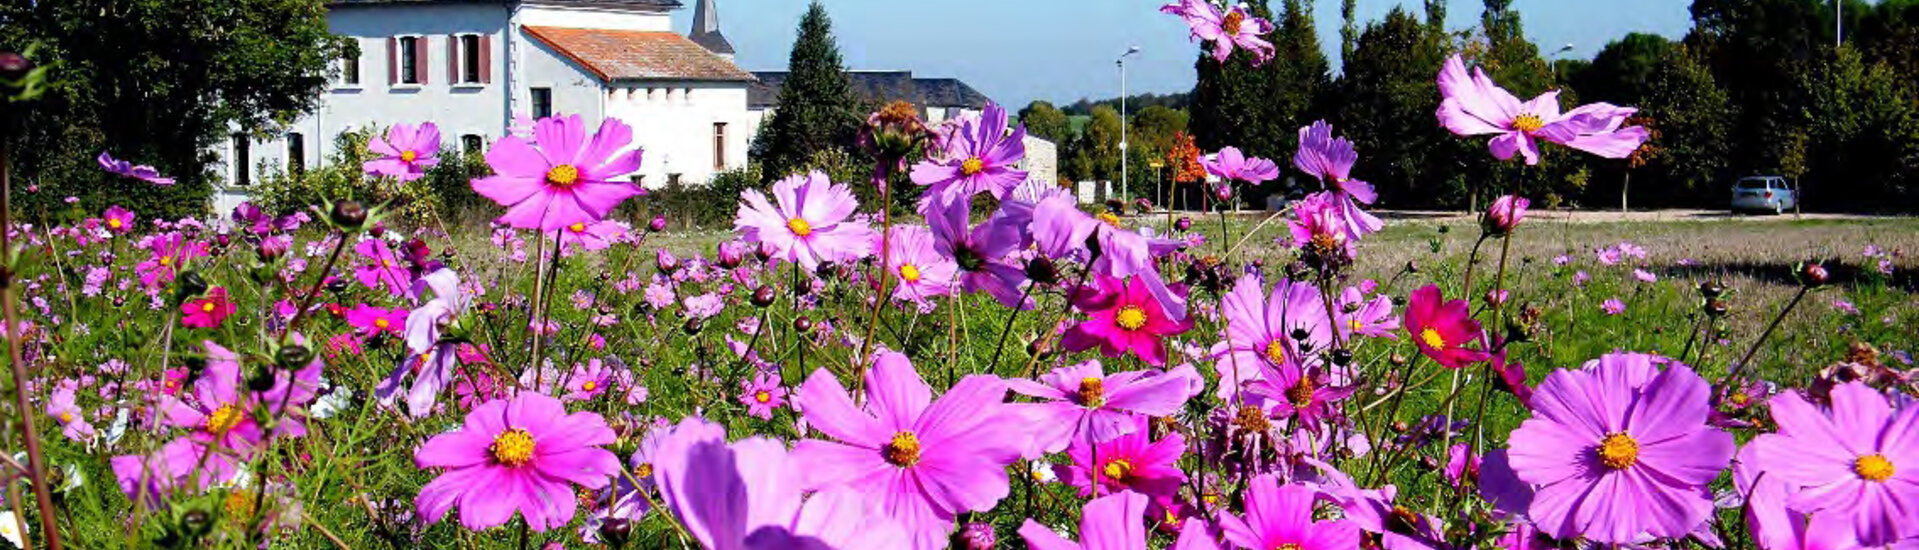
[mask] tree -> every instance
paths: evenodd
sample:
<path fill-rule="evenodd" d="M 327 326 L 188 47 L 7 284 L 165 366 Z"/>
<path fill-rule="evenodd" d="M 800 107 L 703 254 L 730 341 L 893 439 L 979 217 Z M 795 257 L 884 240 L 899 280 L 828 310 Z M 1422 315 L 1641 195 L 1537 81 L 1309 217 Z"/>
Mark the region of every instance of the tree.
<path fill-rule="evenodd" d="M 1737 115 L 1726 91 L 1719 86 L 1704 61 L 1690 47 L 1680 46 L 1668 50 L 1646 82 L 1644 95 L 1636 104 L 1643 114 L 1656 121 L 1659 136 L 1655 143 L 1656 149 L 1647 162 L 1646 178 L 1656 183 L 1652 186 L 1641 186 L 1641 190 L 1653 190 L 1652 202 L 1695 203 L 1724 199 L 1723 192 L 1730 175 L 1731 134 Z M 1647 191 L 1641 191 L 1641 203 L 1647 202 Z"/>
<path fill-rule="evenodd" d="M 1238 48 L 1223 63 L 1212 58 L 1210 43 L 1201 43 L 1196 64 L 1197 80 L 1191 96 L 1190 121 L 1193 136 L 1199 148 L 1210 152 L 1230 144 L 1255 155 L 1268 155 L 1280 149 L 1290 130 L 1286 126 L 1289 121 L 1272 120 L 1273 71 L 1253 66 L 1254 55 Z M 1270 19 L 1272 15 L 1264 2 L 1250 5 L 1250 15 Z M 1264 38 L 1276 40 L 1277 30 Z"/>
<path fill-rule="evenodd" d="M 1590 66 L 1579 72 L 1577 76 L 1567 79 L 1586 101 L 1605 101 L 1620 104 L 1637 104 L 1643 100 L 1655 74 L 1668 59 L 1673 43 L 1662 36 L 1636 32 L 1609 43 L 1593 59 Z"/>
<path fill-rule="evenodd" d="M 1113 108 L 1102 105 L 1093 108 L 1091 119 L 1085 127 L 1083 150 L 1091 160 L 1086 177 L 1095 180 L 1119 180 L 1119 146 L 1122 121 L 1118 112 Z"/>
<path fill-rule="evenodd" d="M 55 63 L 50 91 L 24 112 L 16 112 L 15 127 L 6 132 L 14 147 L 13 163 L 16 177 L 40 184 L 41 193 L 17 198 L 15 206 L 32 209 L 45 205 L 21 204 L 35 200 L 56 201 L 67 196 L 80 197 L 82 208 L 96 211 L 112 202 L 139 209 L 142 215 L 173 217 L 202 213 L 211 191 L 215 145 L 224 142 L 232 131 L 260 135 L 316 107 L 327 80 L 329 64 L 343 52 L 344 44 L 329 32 L 323 4 L 309 0 L 208 0 L 192 1 L 63 0 L 56 2 L 7 2 L 0 6 L 0 48 L 19 51 L 37 43 L 40 63 Z M 102 150 L 155 167 L 180 181 L 167 189 L 102 174 L 91 158 Z"/>
<path fill-rule="evenodd" d="M 1458 160 L 1465 159 L 1444 154 L 1484 155 L 1483 150 L 1473 150 L 1438 126 L 1433 118 L 1440 100 L 1434 76 L 1447 51 L 1446 36 L 1397 6 L 1383 20 L 1369 23 L 1356 41 L 1354 54 L 1346 59 L 1338 87 L 1340 101 L 1335 115 L 1336 130 L 1353 141 L 1362 158 L 1354 176 L 1375 184 L 1382 201 L 1390 204 L 1427 206 L 1439 204 L 1442 197 L 1439 186 L 1447 175 L 1459 172 Z"/>
<path fill-rule="evenodd" d="M 1820 190 L 1807 206 L 1881 209 L 1896 205 L 1907 207 L 1919 206 L 1919 132 L 1919 114 L 1910 77 L 1895 74 L 1887 63 L 1867 64 L 1860 53 L 1847 46 L 1813 66 L 1798 83 L 1799 94 L 1807 98 L 1801 117 L 1790 126 L 1805 129 L 1806 140 L 1803 155 L 1806 172 L 1805 185 Z"/>
<path fill-rule="evenodd" d="M 1035 100 L 1018 113 L 1020 123 L 1024 124 L 1028 134 L 1062 144 L 1072 135 L 1071 120 L 1050 102 Z"/>
<path fill-rule="evenodd" d="M 857 100 L 846 75 L 825 8 L 816 0 L 811 5 L 799 24 L 797 37 L 789 58 L 788 73 L 779 92 L 777 105 L 763 132 L 758 135 L 752 148 L 754 155 L 762 165 L 764 177 L 773 180 L 784 178 L 805 166 L 821 152 L 830 150 L 849 151 L 855 146 L 861 119 Z"/>
<path fill-rule="evenodd" d="M 1359 30 L 1356 15 L 1357 0 L 1342 0 L 1341 9 L 1342 24 L 1340 33 L 1341 39 L 1341 59 L 1344 60 L 1352 55 Z"/>

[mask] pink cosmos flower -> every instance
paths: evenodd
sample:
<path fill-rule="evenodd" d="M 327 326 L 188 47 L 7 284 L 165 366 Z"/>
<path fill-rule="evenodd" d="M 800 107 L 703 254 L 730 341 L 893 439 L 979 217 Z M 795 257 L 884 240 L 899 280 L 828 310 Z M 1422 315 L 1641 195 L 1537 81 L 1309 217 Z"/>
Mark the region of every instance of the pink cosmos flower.
<path fill-rule="evenodd" d="M 1617 298 L 1604 300 L 1601 305 L 1601 309 L 1606 315 L 1615 316 L 1624 313 L 1626 307 L 1624 303 Z"/>
<path fill-rule="evenodd" d="M 1164 365 L 1166 360 L 1164 337 L 1183 333 L 1192 328 L 1192 319 L 1174 319 L 1137 278 L 1122 280 L 1102 275 L 1096 278 L 1096 286 L 1078 289 L 1073 304 L 1089 317 L 1067 331 L 1061 342 L 1066 349 L 1077 352 L 1097 346 L 1103 355 L 1116 358 L 1130 352 L 1148 364 L 1156 366 Z"/>
<path fill-rule="evenodd" d="M 872 513 L 885 506 L 846 488 L 826 490 L 802 500 L 802 481 L 809 474 L 798 450 L 789 453 L 782 442 L 758 436 L 727 444 L 724 428 L 696 416 L 684 419 L 666 435 L 652 453 L 654 478 L 659 486 L 662 505 L 704 548 L 750 550 L 827 549 L 850 550 L 892 550 L 909 547 L 910 534 L 892 519 Z"/>
<path fill-rule="evenodd" d="M 1511 434 L 1507 460 L 1516 477 L 1535 488 L 1526 514 L 1544 532 L 1562 539 L 1584 538 L 1603 543 L 1626 544 L 1638 541 L 1642 533 L 1657 537 L 1683 537 L 1708 520 L 1713 508 L 1708 487 L 1731 460 L 1736 446 L 1731 435 L 1708 426 L 1710 386 L 1686 366 L 1661 357 L 1634 353 L 1613 353 L 1587 364 L 1583 369 L 1555 371 L 1542 382 L 1532 400 L 1534 415 Z"/>
<path fill-rule="evenodd" d="M 919 226 L 894 226 L 888 244 L 889 251 L 887 258 L 895 300 L 919 303 L 925 303 L 927 299 L 950 294 L 955 283 L 958 267 L 951 258 L 939 254 L 934 236 L 928 228 Z"/>
<path fill-rule="evenodd" d="M 1117 372 L 1107 376 L 1098 360 L 1060 368 L 1040 376 L 1038 382 L 1021 379 L 1010 379 L 1005 381 L 1014 392 L 1043 400 L 1037 403 L 1012 405 L 1026 415 L 1033 430 L 1033 451 L 1052 453 L 1066 449 L 1069 443 L 1089 439 L 1103 443 L 1131 432 L 1136 426 L 1131 417 L 1136 414 L 1156 417 L 1171 415 L 1179 411 L 1191 394 L 1191 387 L 1199 378 L 1190 365 L 1183 365 L 1170 372 L 1138 371 Z"/>
<path fill-rule="evenodd" d="M 183 326 L 199 328 L 213 328 L 218 326 L 229 316 L 235 312 L 236 308 L 230 300 L 225 287 L 214 287 L 208 291 L 205 297 L 189 301 L 181 305 L 182 315 L 181 322 Z"/>
<path fill-rule="evenodd" d="M 1003 406 L 1005 383 L 989 375 L 966 376 L 935 402 L 931 391 L 905 356 L 887 351 L 880 354 L 866 378 L 867 401 L 864 409 L 857 407 L 831 371 L 817 369 L 800 389 L 796 403 L 810 426 L 838 441 L 807 439 L 798 442 L 793 452 L 805 487 L 822 490 L 843 487 L 868 500 L 880 503 L 880 513 L 899 521 L 915 542 L 931 547 L 952 529 L 955 516 L 962 511 L 990 509 L 1009 493 L 1008 465 L 1017 460 L 1029 439 L 1018 415 Z"/>
<path fill-rule="evenodd" d="M 1200 162 L 1208 172 L 1225 180 L 1237 180 L 1256 185 L 1277 178 L 1279 174 L 1278 166 L 1271 160 L 1245 156 L 1238 148 L 1229 146 L 1222 149 L 1210 158 L 1201 158 Z"/>
<path fill-rule="evenodd" d="M 776 373 L 760 372 L 749 381 L 742 381 L 742 392 L 737 400 L 748 408 L 748 414 L 762 420 L 770 420 L 775 410 L 785 406 L 786 402 L 787 390 L 781 386 L 781 380 Z"/>
<path fill-rule="evenodd" d="M 1090 443 L 1084 438 L 1076 439 L 1067 452 L 1072 464 L 1055 466 L 1056 473 L 1065 483 L 1078 487 L 1081 497 L 1131 491 L 1155 497 L 1169 498 L 1175 496 L 1187 477 L 1178 466 L 1178 461 L 1185 451 L 1185 438 L 1178 433 L 1171 433 L 1157 441 L 1151 441 L 1147 417 L 1136 415 L 1126 421 L 1131 425 L 1128 433 L 1104 442 Z"/>
<path fill-rule="evenodd" d="M 403 334 L 408 353 L 391 374 L 375 387 L 375 394 L 383 404 L 391 404 L 405 390 L 409 416 L 422 419 L 430 414 L 441 390 L 453 382 L 454 371 L 459 362 L 459 344 L 440 341 L 442 327 L 457 322 L 470 304 L 470 297 L 461 287 L 457 272 L 447 268 L 442 268 L 415 280 L 411 294 L 414 299 L 421 299 L 430 290 L 435 297 L 408 313 Z M 409 375 L 415 375 L 411 388 L 401 388 L 402 381 Z"/>
<path fill-rule="evenodd" d="M 1273 31 L 1275 27 L 1272 22 L 1251 15 L 1242 7 L 1238 5 L 1223 13 L 1211 0 L 1181 0 L 1161 7 L 1160 12 L 1179 16 L 1189 25 L 1192 40 L 1213 42 L 1214 61 L 1223 62 L 1232 54 L 1235 47 L 1253 52 L 1255 65 L 1260 65 L 1273 58 L 1275 47 L 1261 37 Z"/>
<path fill-rule="evenodd" d="M 981 192 L 987 192 L 996 198 L 1003 198 L 1016 186 L 1026 179 L 1027 171 L 1016 169 L 1025 152 L 1023 141 L 1025 130 L 1023 125 L 1008 132 L 1008 114 L 1004 107 L 989 101 L 978 118 L 965 117 L 944 142 L 939 158 L 929 158 L 914 165 L 910 177 L 915 184 L 929 187 L 927 195 L 948 200 L 966 200 Z"/>
<path fill-rule="evenodd" d="M 207 247 L 205 243 L 196 241 L 178 232 L 167 232 L 149 237 L 143 245 L 151 251 L 152 256 L 134 267 L 143 285 L 150 288 L 156 288 L 163 283 L 171 282 L 182 267 L 190 259 L 207 256 Z"/>
<path fill-rule="evenodd" d="M 1220 399 L 1236 398 L 1247 383 L 1261 379 L 1267 367 L 1279 367 L 1327 349 L 1332 343 L 1331 329 L 1318 288 L 1309 282 L 1283 279 L 1273 286 L 1269 295 L 1261 279 L 1254 275 L 1242 275 L 1222 300 L 1221 307 L 1225 320 L 1221 344 L 1225 356 L 1216 363 L 1221 382 L 1217 390 Z M 1304 338 L 1294 338 L 1295 333 L 1301 334 Z"/>
<path fill-rule="evenodd" d="M 1608 158 L 1626 158 L 1649 138 L 1648 130 L 1641 126 L 1620 127 L 1637 109 L 1595 102 L 1561 114 L 1556 89 L 1523 103 L 1495 83 L 1478 67 L 1469 77 L 1462 57 L 1456 54 L 1448 58 L 1437 79 L 1443 100 L 1437 114 L 1441 124 L 1454 133 L 1463 136 L 1498 134 L 1489 143 L 1495 157 L 1509 161 L 1517 151 L 1529 165 L 1538 163 L 1539 153 L 1535 140 L 1541 139 Z"/>
<path fill-rule="evenodd" d="M 412 281 L 412 277 L 398 255 L 383 239 L 367 239 L 354 246 L 354 252 L 366 262 L 355 269 L 355 279 L 369 289 L 379 290 L 383 288 L 393 295 L 398 296 L 405 292 Z"/>
<path fill-rule="evenodd" d="M 360 303 L 352 309 L 347 311 L 345 317 L 349 325 L 360 329 L 365 336 L 370 337 L 382 334 L 400 335 L 405 324 L 409 310 L 401 309 L 387 309 L 374 307 L 364 303 Z"/>
<path fill-rule="evenodd" d="M 118 205 L 112 205 L 103 212 L 103 225 L 111 232 L 117 234 L 124 234 L 130 232 L 133 228 L 135 217 L 135 213 Z"/>
<path fill-rule="evenodd" d="M 772 200 L 757 190 L 744 190 L 735 226 L 746 240 L 769 246 L 778 259 L 795 262 L 808 271 L 815 270 L 822 262 L 852 262 L 870 255 L 875 235 L 866 223 L 849 220 L 858 205 L 848 186 L 832 183 L 824 172 L 814 171 L 804 175 L 795 175 L 776 182 L 771 188 Z"/>
<path fill-rule="evenodd" d="M 140 180 L 159 186 L 170 186 L 175 183 L 175 179 L 161 176 L 153 166 L 145 165 L 134 165 L 127 161 L 115 159 L 104 151 L 96 158 L 102 169 L 109 173 Z"/>
<path fill-rule="evenodd" d="M 1313 522 L 1314 491 L 1301 485 L 1280 485 L 1274 474 L 1261 474 L 1250 481 L 1244 497 L 1245 515 L 1220 514 L 1219 521 L 1225 540 L 1243 548 L 1258 549 L 1282 548 L 1304 550 L 1350 550 L 1360 547 L 1360 531 L 1351 522 L 1342 520 Z"/>
<path fill-rule="evenodd" d="M 1444 544 L 1446 530 L 1438 518 L 1416 512 L 1396 503 L 1397 488 L 1389 484 L 1376 489 L 1363 488 L 1349 476 L 1328 464 L 1309 458 L 1304 462 L 1317 468 L 1324 480 L 1316 486 L 1321 497 L 1337 505 L 1344 514 L 1346 520 L 1362 531 L 1379 536 L 1378 547 L 1387 550 L 1435 550 L 1451 548 Z"/>
<path fill-rule="evenodd" d="M 978 225 L 969 227 L 970 200 L 946 200 L 936 196 L 927 200 L 924 213 L 934 238 L 935 251 L 953 259 L 959 284 L 966 292 L 984 292 L 1009 308 L 1030 309 L 1033 302 L 1019 290 L 1028 281 L 1023 268 L 1009 262 L 1008 257 L 1024 245 L 1021 228 L 1025 225 L 1004 209 Z M 1013 203 L 1007 200 L 1002 206 Z"/>
<path fill-rule="evenodd" d="M 377 135 L 370 138 L 367 145 L 369 150 L 380 157 L 363 163 L 363 169 L 368 175 L 394 177 L 403 182 L 415 181 L 424 177 L 426 168 L 437 165 L 441 138 L 439 130 L 433 122 L 426 122 L 417 126 L 404 123 L 394 124 L 383 137 Z"/>
<path fill-rule="evenodd" d="M 1303 199 L 1293 203 L 1294 218 L 1287 223 L 1293 247 L 1321 254 L 1336 253 L 1349 259 L 1353 257 L 1356 240 L 1351 233 L 1352 222 L 1348 222 L 1335 195 L 1324 191 L 1310 194 Z"/>
<path fill-rule="evenodd" d="M 1378 197 L 1372 184 L 1351 178 L 1351 171 L 1357 160 L 1357 154 L 1350 140 L 1332 135 L 1332 126 L 1321 120 L 1299 129 L 1299 146 L 1294 158 L 1295 167 L 1319 180 L 1332 194 L 1332 202 L 1344 223 L 1345 234 L 1348 241 L 1356 241 L 1383 228 L 1383 221 L 1360 208 L 1359 203 L 1372 204 Z"/>
<path fill-rule="evenodd" d="M 59 384 L 52 393 L 45 411 L 61 427 L 63 435 L 71 440 L 81 442 L 90 442 L 96 433 L 95 427 L 87 420 L 84 410 L 79 407 L 76 401 L 76 388 L 69 384 Z"/>
<path fill-rule="evenodd" d="M 1439 288 L 1434 284 L 1417 290 L 1411 295 L 1405 315 L 1405 323 L 1420 351 L 1428 357 L 1446 368 L 1460 368 L 1468 364 L 1487 360 L 1489 356 L 1486 352 L 1465 347 L 1481 340 L 1483 335 L 1479 323 L 1472 319 L 1468 304 L 1463 300 L 1445 301 Z"/>
<path fill-rule="evenodd" d="M 518 511 L 532 530 L 541 532 L 570 523 L 578 504 L 573 485 L 594 489 L 605 487 L 620 470 L 619 459 L 600 447 L 615 442 L 616 436 L 600 415 L 589 412 L 568 413 L 557 399 L 533 392 L 523 392 L 511 399 L 488 401 L 467 414 L 460 430 L 432 437 L 413 454 L 417 467 L 447 469 L 422 488 L 415 502 L 421 518 L 430 524 L 439 522 L 457 503 L 462 525 L 473 531 L 506 524 Z"/>
<path fill-rule="evenodd" d="M 580 115 L 539 119 L 535 129 L 539 148 L 518 137 L 504 136 L 489 149 L 486 158 L 496 175 L 472 180 L 471 185 L 476 192 L 508 208 L 498 221 L 516 228 L 554 232 L 578 222 L 592 223 L 603 219 L 626 198 L 646 194 L 638 185 L 615 180 L 639 169 L 642 155 L 640 149 L 626 150 L 632 139 L 632 128 L 615 118 L 606 118 L 589 140 Z"/>
<path fill-rule="evenodd" d="M 1832 388 L 1830 410 L 1823 411 L 1793 391 L 1772 400 L 1772 416 L 1779 426 L 1778 433 L 1761 435 L 1752 442 L 1760 469 L 1769 477 L 1789 484 L 1792 489 L 1786 501 L 1790 509 L 1819 516 L 1831 516 L 1848 522 L 1860 541 L 1871 547 L 1911 538 L 1919 519 L 1919 455 L 1919 407 L 1910 405 L 1894 408 L 1885 395 L 1857 381 Z"/>
<path fill-rule="evenodd" d="M 1121 492 L 1092 500 L 1084 506 L 1080 521 L 1080 543 L 1074 543 L 1035 521 L 1027 518 L 1018 532 L 1031 550 L 1149 550 L 1148 533 L 1142 520 L 1150 502 L 1147 496 L 1132 492 Z M 1202 519 L 1188 519 L 1179 537 L 1168 550 L 1216 550 L 1220 547 L 1205 530 Z"/>
<path fill-rule="evenodd" d="M 1504 195 L 1494 200 L 1488 207 L 1481 219 L 1482 226 L 1488 234 L 1504 236 L 1511 233 L 1524 218 L 1530 205 L 1530 200 L 1514 195 Z"/>
<path fill-rule="evenodd" d="M 593 358 L 582 364 L 576 364 L 572 371 L 568 374 L 565 386 L 567 393 L 562 396 L 563 401 L 584 401 L 591 400 L 606 392 L 614 369 L 610 368 L 600 358 Z"/>
<path fill-rule="evenodd" d="M 1297 355 L 1285 359 L 1276 367 L 1261 361 L 1262 379 L 1251 382 L 1246 387 L 1258 401 L 1270 409 L 1271 418 L 1298 418 L 1303 428 L 1318 432 L 1322 420 L 1338 418 L 1339 412 L 1336 403 L 1351 396 L 1356 389 L 1353 385 L 1336 386 L 1324 368 L 1316 367 L 1309 368 L 1299 362 Z"/>
<path fill-rule="evenodd" d="M 565 227 L 560 233 L 560 241 L 563 249 L 570 252 L 577 250 L 593 251 L 606 249 L 626 238 L 630 233 L 628 225 L 623 222 L 608 220 L 595 222 L 576 222 Z"/>
<path fill-rule="evenodd" d="M 172 466 L 175 474 L 186 474 L 198 469 L 202 487 L 230 481 L 254 454 L 265 447 L 269 438 L 279 436 L 294 437 L 305 435 L 304 423 L 297 413 L 316 397 L 321 364 L 316 358 L 308 367 L 294 373 L 279 371 L 274 385 L 266 392 L 251 391 L 235 354 L 210 341 L 204 343 L 208 361 L 207 368 L 184 396 L 167 396 L 160 399 L 161 422 L 167 426 L 192 430 L 160 449 L 161 461 Z M 278 418 L 276 431 L 270 433 L 258 423 L 256 410 Z"/>
<path fill-rule="evenodd" d="M 1652 273 L 1642 269 L 1635 268 L 1632 273 L 1635 280 L 1644 283 L 1652 283 L 1657 282 L 1658 277 Z"/>
<path fill-rule="evenodd" d="M 1186 317 L 1186 298 L 1165 282 L 1159 271 L 1158 260 L 1186 246 L 1185 242 L 1154 237 L 1150 228 L 1141 228 L 1137 231 L 1120 228 L 1117 216 L 1092 217 L 1079 209 L 1077 199 L 1071 193 L 1053 188 L 1001 204 L 1020 204 L 1021 209 L 1030 210 L 1030 237 L 1035 248 L 1044 256 L 1052 260 L 1091 261 L 1090 267 L 1097 273 L 1116 278 L 1138 278 L 1169 313 L 1176 317 Z M 1089 244 L 1096 244 L 1100 252 L 1095 258 Z"/>
<path fill-rule="evenodd" d="M 1392 311 L 1394 306 L 1389 296 L 1377 295 L 1371 301 L 1364 300 L 1364 295 L 1359 288 L 1349 287 L 1342 292 L 1339 302 L 1342 308 L 1352 311 L 1341 316 L 1343 320 L 1339 325 L 1342 336 L 1349 339 L 1356 335 L 1378 338 L 1396 339 L 1401 326 L 1400 318 Z"/>

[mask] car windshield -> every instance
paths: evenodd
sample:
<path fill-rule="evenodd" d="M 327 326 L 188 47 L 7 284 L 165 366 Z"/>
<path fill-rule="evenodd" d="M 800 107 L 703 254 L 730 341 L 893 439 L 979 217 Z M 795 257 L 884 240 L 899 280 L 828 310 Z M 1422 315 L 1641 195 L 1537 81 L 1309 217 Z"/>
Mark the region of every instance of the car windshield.
<path fill-rule="evenodd" d="M 1748 178 L 1739 181 L 1737 187 L 1745 189 L 1766 189 L 1768 180 L 1764 178 Z"/>

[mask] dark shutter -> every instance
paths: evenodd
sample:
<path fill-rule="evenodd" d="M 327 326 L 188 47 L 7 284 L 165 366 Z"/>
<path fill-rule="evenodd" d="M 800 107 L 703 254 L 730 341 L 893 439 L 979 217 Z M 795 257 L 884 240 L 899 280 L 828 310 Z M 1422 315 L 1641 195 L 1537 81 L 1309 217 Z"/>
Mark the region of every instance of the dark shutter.
<path fill-rule="evenodd" d="M 387 54 L 389 81 L 389 85 L 394 85 L 399 83 L 399 70 L 397 37 L 388 37 L 386 41 L 387 45 Z"/>
<path fill-rule="evenodd" d="M 461 82 L 459 72 L 459 46 L 460 40 L 458 35 L 447 35 L 447 57 L 446 61 L 447 73 L 447 79 L 450 84 L 456 84 Z"/>
<path fill-rule="evenodd" d="M 479 50 L 478 54 L 479 58 L 480 73 L 479 77 L 481 83 L 490 83 L 491 79 L 491 63 L 492 59 L 490 35 L 481 35 L 479 39 Z"/>
<path fill-rule="evenodd" d="M 428 36 L 420 36 L 415 39 L 414 48 L 415 61 L 414 70 L 417 84 L 425 85 L 429 83 L 430 66 L 429 43 Z"/>

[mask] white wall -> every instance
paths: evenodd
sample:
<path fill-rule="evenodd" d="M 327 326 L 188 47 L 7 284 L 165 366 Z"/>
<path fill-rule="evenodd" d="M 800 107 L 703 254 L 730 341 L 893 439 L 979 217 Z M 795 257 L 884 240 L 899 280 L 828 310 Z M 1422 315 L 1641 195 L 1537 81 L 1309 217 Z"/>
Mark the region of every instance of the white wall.
<path fill-rule="evenodd" d="M 683 183 L 707 182 L 715 172 L 715 123 L 726 123 L 724 168 L 737 168 L 746 165 L 748 148 L 758 118 L 747 110 L 747 84 L 743 82 L 692 82 L 646 81 L 619 84 L 606 91 L 606 114 L 620 119 L 634 128 L 636 142 L 643 147 L 644 155 L 641 173 L 647 186 L 653 189 L 664 185 L 673 173 L 678 173 Z"/>
<path fill-rule="evenodd" d="M 597 77 L 569 60 L 546 44 L 522 30 L 518 35 L 517 44 L 520 48 L 516 56 L 519 72 L 516 83 L 514 107 L 518 114 L 531 114 L 530 90 L 537 87 L 552 88 L 553 113 L 557 115 L 580 114 L 590 125 L 597 125 L 604 112 L 601 93 L 602 85 Z"/>
<path fill-rule="evenodd" d="M 670 16 L 665 12 L 635 12 L 630 8 L 626 10 L 613 10 L 575 6 L 530 5 L 521 10 L 519 21 L 522 25 L 573 28 L 606 29 L 644 31 L 674 31 Z"/>

